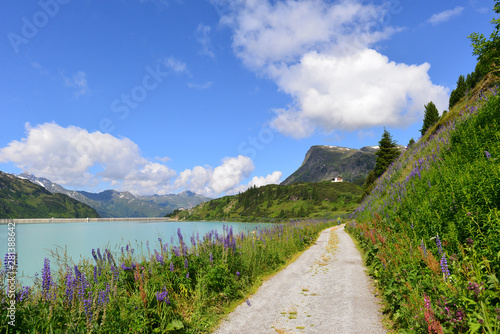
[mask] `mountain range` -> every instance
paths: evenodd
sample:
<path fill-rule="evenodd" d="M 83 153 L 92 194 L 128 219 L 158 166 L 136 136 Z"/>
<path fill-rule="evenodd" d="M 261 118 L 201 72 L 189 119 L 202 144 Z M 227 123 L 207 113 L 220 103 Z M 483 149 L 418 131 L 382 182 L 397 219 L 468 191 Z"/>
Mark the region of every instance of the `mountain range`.
<path fill-rule="evenodd" d="M 98 193 L 94 193 L 83 191 L 68 190 L 60 185 L 45 178 L 40 178 L 28 173 L 22 173 L 17 177 L 28 180 L 43 187 L 53 194 L 64 194 L 93 208 L 104 218 L 137 217 L 161 217 L 177 209 L 188 209 L 211 199 L 190 191 L 184 191 L 178 194 L 140 196 L 134 195 L 127 191 L 121 192 L 114 190 L 108 190 Z"/>
<path fill-rule="evenodd" d="M 100 216 L 93 208 L 70 197 L 64 194 L 51 192 L 41 185 L 28 180 L 22 179 L 15 175 L 6 173 L 0 171 L 0 218 L 96 218 Z"/>
<path fill-rule="evenodd" d="M 187 190 L 177 194 L 161 195 L 138 196 L 126 191 L 106 190 L 99 193 L 93 193 L 85 191 L 69 190 L 60 185 L 49 180 L 27 173 L 21 173 L 17 178 L 31 182 L 41 187 L 53 194 L 63 194 L 92 208 L 103 218 L 138 217 L 161 217 L 171 213 L 176 210 L 189 209 L 212 199 Z M 345 181 L 359 185 L 363 184 L 368 174 L 375 166 L 377 146 L 367 146 L 358 150 L 350 148 L 334 146 L 318 145 L 310 148 L 306 154 L 302 165 L 291 175 L 284 180 L 280 185 L 289 185 L 297 183 L 314 183 L 324 181 L 329 181 L 340 176 Z M 404 145 L 399 147 L 403 149 Z"/>

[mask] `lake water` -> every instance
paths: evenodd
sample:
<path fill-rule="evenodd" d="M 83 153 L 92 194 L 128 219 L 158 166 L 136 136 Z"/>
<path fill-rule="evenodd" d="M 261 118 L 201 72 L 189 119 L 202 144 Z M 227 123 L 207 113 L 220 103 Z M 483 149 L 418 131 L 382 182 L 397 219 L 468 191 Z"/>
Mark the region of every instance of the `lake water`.
<path fill-rule="evenodd" d="M 51 250 L 66 249 L 68 255 L 76 264 L 83 257 L 92 259 L 91 249 L 104 248 L 116 251 L 130 243 L 133 248 L 139 250 L 138 245 L 142 242 L 145 252 L 147 240 L 151 249 L 159 249 L 158 238 L 162 238 L 163 242 L 171 243 L 171 238 L 174 237 L 174 242 L 178 242 L 177 229 L 181 229 L 185 242 L 190 245 L 190 236 L 199 232 L 200 239 L 211 230 L 216 230 L 222 234 L 224 224 L 233 226 L 233 232 L 238 232 L 251 230 L 262 224 L 254 223 L 210 222 L 135 222 L 106 222 L 72 223 L 26 224 L 16 224 L 15 228 L 16 236 L 16 247 L 18 255 L 18 281 L 27 284 L 31 284 L 31 279 L 37 272 L 41 273 L 45 258 L 51 259 L 51 267 L 54 262 L 51 256 Z M 7 251 L 8 225 L 0 225 L 0 252 L 2 261 Z"/>

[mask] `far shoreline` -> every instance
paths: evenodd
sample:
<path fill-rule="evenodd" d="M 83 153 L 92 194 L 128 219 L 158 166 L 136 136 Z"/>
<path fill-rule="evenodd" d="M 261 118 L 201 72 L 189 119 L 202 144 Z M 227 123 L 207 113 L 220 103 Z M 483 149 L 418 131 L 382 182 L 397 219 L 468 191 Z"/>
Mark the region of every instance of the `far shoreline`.
<path fill-rule="evenodd" d="M 176 222 L 177 220 L 166 217 L 129 217 L 125 218 L 37 218 L 15 219 L 6 219 L 4 218 L 0 219 L 0 225 L 5 225 L 10 223 L 19 224 L 39 224 L 62 223 L 70 223 L 103 222 L 131 221 L 148 221 L 155 222 L 153 221 L 162 222 Z"/>

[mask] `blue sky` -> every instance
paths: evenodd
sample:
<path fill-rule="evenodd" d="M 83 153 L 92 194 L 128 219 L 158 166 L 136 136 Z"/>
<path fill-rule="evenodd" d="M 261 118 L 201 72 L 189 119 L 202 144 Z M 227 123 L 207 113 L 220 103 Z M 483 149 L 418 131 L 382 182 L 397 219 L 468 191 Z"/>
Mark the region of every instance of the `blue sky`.
<path fill-rule="evenodd" d="M 308 149 L 313 145 L 331 145 L 355 148 L 377 145 L 385 126 L 399 144 L 406 145 L 410 139 L 419 137 L 425 104 L 432 100 L 441 112 L 447 108 L 448 97 L 459 75 L 473 71 L 476 62 L 467 37 L 472 32 L 490 34 L 493 0 L 392 1 L 262 0 L 144 0 L 83 1 L 57 0 L 23 1 L 5 0 L 0 6 L 0 170 L 11 173 L 30 172 L 73 189 L 83 189 L 96 192 L 110 188 L 130 191 L 136 194 L 173 193 L 187 189 L 213 197 L 245 190 L 249 186 L 281 182 L 299 167 Z"/>

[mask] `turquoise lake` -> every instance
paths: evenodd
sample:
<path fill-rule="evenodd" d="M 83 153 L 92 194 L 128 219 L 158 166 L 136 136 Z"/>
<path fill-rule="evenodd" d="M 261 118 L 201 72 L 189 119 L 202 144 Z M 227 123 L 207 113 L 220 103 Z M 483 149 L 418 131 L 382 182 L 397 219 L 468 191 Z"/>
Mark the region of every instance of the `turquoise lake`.
<path fill-rule="evenodd" d="M 62 254 L 66 248 L 67 255 L 77 264 L 82 257 L 92 259 L 91 249 L 102 249 L 107 248 L 113 251 L 120 251 L 120 248 L 129 244 L 140 253 L 142 243 L 142 250 L 147 252 L 146 245 L 148 241 L 151 252 L 155 249 L 159 249 L 158 238 L 162 238 L 163 242 L 171 243 L 173 237 L 174 244 L 178 242 L 177 231 L 180 227 L 186 243 L 190 245 L 190 237 L 198 232 L 200 239 L 211 230 L 223 231 L 223 225 L 232 226 L 234 232 L 248 231 L 267 224 L 249 223 L 219 222 L 141 222 L 136 221 L 132 222 L 122 222 L 59 223 L 37 224 L 16 224 L 16 247 L 18 255 L 18 281 L 24 284 L 30 284 L 35 274 L 41 272 L 45 258 L 50 258 L 51 266 L 56 263 L 51 256 L 51 251 L 57 250 Z M 7 250 L 8 234 L 8 225 L 0 225 L 0 248 L 2 261 Z"/>

